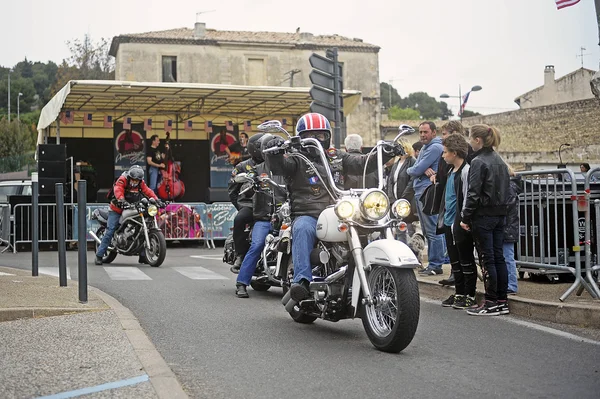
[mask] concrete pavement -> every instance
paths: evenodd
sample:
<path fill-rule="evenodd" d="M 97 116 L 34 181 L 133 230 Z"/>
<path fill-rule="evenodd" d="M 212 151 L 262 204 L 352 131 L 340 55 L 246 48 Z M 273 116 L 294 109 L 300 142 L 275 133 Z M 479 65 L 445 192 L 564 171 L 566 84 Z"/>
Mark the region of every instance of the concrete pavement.
<path fill-rule="evenodd" d="M 87 305 L 78 302 L 78 284 L 74 281 L 68 281 L 68 287 L 59 287 L 57 277 L 45 276 L 31 277 L 31 273 L 24 270 L 5 267 L 0 267 L 0 335 L 2 342 L 0 351 L 0 398 L 31 398 L 48 397 L 63 398 L 81 396 L 99 398 L 188 398 L 168 366 L 144 332 L 133 314 L 112 297 L 96 289 L 89 288 Z"/>

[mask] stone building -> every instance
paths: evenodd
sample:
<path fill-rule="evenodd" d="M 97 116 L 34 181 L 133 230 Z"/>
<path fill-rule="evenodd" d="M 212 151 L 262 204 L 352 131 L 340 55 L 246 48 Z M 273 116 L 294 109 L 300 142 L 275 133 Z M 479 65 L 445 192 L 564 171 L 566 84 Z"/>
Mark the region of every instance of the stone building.
<path fill-rule="evenodd" d="M 595 71 L 585 68 L 581 68 L 558 79 L 555 79 L 555 69 L 553 65 L 547 65 L 544 70 L 544 85 L 530 91 L 517 97 L 515 101 L 521 109 L 524 109 L 589 99 L 594 97 L 590 84 Z"/>
<path fill-rule="evenodd" d="M 251 86 L 278 86 L 311 87 L 309 76 L 311 69 L 308 58 L 314 52 L 324 55 L 326 49 L 336 47 L 344 70 L 344 89 L 361 91 L 362 97 L 359 104 L 346 119 L 347 134 L 358 133 L 363 136 L 367 145 L 373 143 L 378 139 L 381 116 L 378 53 L 380 48 L 356 38 L 348 38 L 337 35 L 316 35 L 298 30 L 294 33 L 226 31 L 207 29 L 205 23 L 196 23 L 194 29 L 182 28 L 163 31 L 120 35 L 113 38 L 109 54 L 116 58 L 115 79 L 124 81 L 200 83 Z"/>

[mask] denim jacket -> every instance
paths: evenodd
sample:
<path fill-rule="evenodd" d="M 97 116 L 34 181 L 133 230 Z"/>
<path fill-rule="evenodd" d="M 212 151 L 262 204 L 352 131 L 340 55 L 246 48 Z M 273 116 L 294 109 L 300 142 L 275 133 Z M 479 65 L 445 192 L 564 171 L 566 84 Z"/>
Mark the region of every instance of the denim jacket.
<path fill-rule="evenodd" d="M 423 147 L 415 164 L 415 165 L 407 169 L 408 175 L 414 177 L 413 184 L 415 193 L 418 199 L 425 189 L 425 188 L 431 184 L 429 177 L 425 175 L 425 171 L 430 168 L 437 172 L 438 163 L 441 157 L 443 150 L 442 141 L 440 137 L 435 137 L 431 142 Z"/>

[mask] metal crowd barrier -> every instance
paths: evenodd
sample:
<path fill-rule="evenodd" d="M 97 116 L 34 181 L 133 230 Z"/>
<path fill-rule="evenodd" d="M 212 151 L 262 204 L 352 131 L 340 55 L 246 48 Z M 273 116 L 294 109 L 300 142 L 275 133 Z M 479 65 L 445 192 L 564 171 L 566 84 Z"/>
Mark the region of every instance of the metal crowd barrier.
<path fill-rule="evenodd" d="M 32 204 L 18 204 L 14 206 L 11 219 L 12 225 L 13 252 L 16 253 L 18 244 L 31 243 L 33 236 L 31 230 L 31 216 Z M 39 204 L 39 220 L 38 231 L 39 243 L 50 243 L 54 242 L 58 243 L 58 236 L 56 226 L 56 204 Z M 77 220 L 73 212 L 73 204 L 64 204 L 64 214 L 69 216 L 65 217 L 65 242 L 76 242 L 77 238 L 73 234 L 73 230 L 69 224 L 70 219 L 71 225 Z"/>
<path fill-rule="evenodd" d="M 4 253 L 5 252 L 13 247 L 11 243 L 11 204 L 0 204 L 0 245 L 7 245 L 0 253 Z"/>
<path fill-rule="evenodd" d="M 563 301 L 578 287 L 586 289 L 594 299 L 600 298 L 595 284 L 591 284 L 582 277 L 581 245 L 585 245 L 583 234 L 580 236 L 580 218 L 578 213 L 585 211 L 584 195 L 578 195 L 577 182 L 574 173 L 567 169 L 552 169 L 550 170 L 518 172 L 523 180 L 523 191 L 519 196 L 519 219 L 520 229 L 517 247 L 518 254 L 516 262 L 520 271 L 540 271 L 546 273 L 572 273 L 575 277 L 575 281 L 559 299 Z M 586 226 L 590 226 L 588 211 L 588 222 Z"/>
<path fill-rule="evenodd" d="M 600 299 L 600 290 L 598 286 L 598 281 L 594 281 L 593 273 L 600 271 L 600 261 L 598 261 L 600 254 L 600 200 L 594 199 L 595 231 L 596 254 L 592 257 L 592 220 L 591 215 L 592 209 L 591 192 L 591 188 L 590 184 L 593 176 L 597 172 L 600 176 L 600 168 L 594 168 L 587 172 L 585 176 L 585 184 L 584 188 L 585 194 L 585 243 L 585 279 L 583 279 L 577 294 L 580 296 L 584 287 L 589 291 L 586 282 L 595 294 L 595 297 Z"/>

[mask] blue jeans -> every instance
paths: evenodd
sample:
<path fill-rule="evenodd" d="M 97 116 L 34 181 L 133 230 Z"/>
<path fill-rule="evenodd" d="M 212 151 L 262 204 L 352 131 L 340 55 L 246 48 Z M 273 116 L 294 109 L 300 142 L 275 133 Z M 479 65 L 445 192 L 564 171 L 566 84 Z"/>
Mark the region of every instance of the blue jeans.
<path fill-rule="evenodd" d="M 158 184 L 160 180 L 159 179 L 161 176 L 159 169 L 155 167 L 151 166 L 148 169 L 149 179 L 149 183 L 148 185 L 150 189 L 156 193 L 156 191 Z"/>
<path fill-rule="evenodd" d="M 512 291 L 516 293 L 518 290 L 517 267 L 514 252 L 514 243 L 505 242 L 503 245 L 503 253 L 505 261 L 507 266 L 508 278 L 508 290 Z"/>
<path fill-rule="evenodd" d="M 236 282 L 246 285 L 249 285 L 256 269 L 257 263 L 259 260 L 265 245 L 265 240 L 271 229 L 271 224 L 267 221 L 255 221 L 252 231 L 252 241 L 250 247 L 243 260 Z"/>
<path fill-rule="evenodd" d="M 302 279 L 312 282 L 312 268 L 310 260 L 310 254 L 314 247 L 316 240 L 316 231 L 317 219 L 310 216 L 299 216 L 294 221 L 292 225 L 292 258 L 294 266 L 294 273 L 293 282 L 298 283 Z"/>
<path fill-rule="evenodd" d="M 446 257 L 446 248 L 444 236 L 436 234 L 436 229 L 438 216 L 434 215 L 430 216 L 423 213 L 423 207 L 419 198 L 424 193 L 420 192 L 417 197 L 417 209 L 419 218 L 423 232 L 427 240 L 428 246 L 428 269 L 441 270 L 443 264 Z"/>
<path fill-rule="evenodd" d="M 508 276 L 507 267 L 503 253 L 505 216 L 479 216 L 472 219 L 471 227 L 474 239 L 481 260 L 481 264 L 485 287 L 485 297 L 487 301 L 507 300 Z"/>
<path fill-rule="evenodd" d="M 96 254 L 97 257 L 102 257 L 104 256 L 109 245 L 115 232 L 119 225 L 119 221 L 121 216 L 122 215 L 112 210 L 110 210 L 108 214 L 107 226 L 105 232 L 100 245 Z"/>

